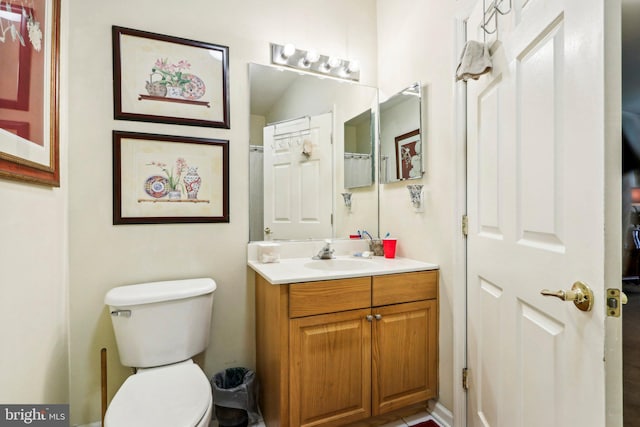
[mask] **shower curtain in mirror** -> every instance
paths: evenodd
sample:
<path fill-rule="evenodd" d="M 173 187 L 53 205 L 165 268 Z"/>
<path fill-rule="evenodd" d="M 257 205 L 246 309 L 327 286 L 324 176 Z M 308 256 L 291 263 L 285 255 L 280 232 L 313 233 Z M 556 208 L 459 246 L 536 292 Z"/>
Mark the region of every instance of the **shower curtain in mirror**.
<path fill-rule="evenodd" d="M 351 153 L 344 153 L 344 164 L 345 184 L 345 188 L 351 188 L 368 186 L 372 184 L 372 172 L 371 155 L 367 154 Z"/>
<path fill-rule="evenodd" d="M 251 145 L 249 158 L 250 166 L 250 198 L 249 203 L 250 213 L 249 217 L 250 222 L 249 227 L 250 232 L 249 241 L 259 241 L 264 240 L 264 236 L 263 232 L 264 226 L 263 218 L 264 214 L 264 206 L 263 195 L 264 191 L 263 184 L 263 146 Z"/>

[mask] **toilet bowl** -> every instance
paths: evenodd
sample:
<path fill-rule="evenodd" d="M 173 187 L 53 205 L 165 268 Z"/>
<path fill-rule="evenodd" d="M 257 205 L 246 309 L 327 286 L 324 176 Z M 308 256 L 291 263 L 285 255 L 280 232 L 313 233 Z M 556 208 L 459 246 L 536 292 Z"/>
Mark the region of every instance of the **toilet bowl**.
<path fill-rule="evenodd" d="M 157 368 L 142 369 L 127 379 L 120 388 L 109 406 L 105 418 L 105 426 L 122 427 L 140 427 L 144 426 L 165 427 L 208 427 L 211 417 L 213 404 L 210 385 L 204 373 L 196 364 L 190 360 L 185 362 Z"/>
<path fill-rule="evenodd" d="M 213 295 L 216 285 L 212 279 L 190 279 L 177 281 L 157 282 L 124 286 L 112 289 L 105 297 L 105 304 L 109 306 L 121 363 L 136 368 L 136 373 L 126 379 L 108 406 L 104 422 L 104 427 L 207 427 L 211 419 L 213 406 L 211 385 L 202 369 L 190 359 L 208 347 Z"/>

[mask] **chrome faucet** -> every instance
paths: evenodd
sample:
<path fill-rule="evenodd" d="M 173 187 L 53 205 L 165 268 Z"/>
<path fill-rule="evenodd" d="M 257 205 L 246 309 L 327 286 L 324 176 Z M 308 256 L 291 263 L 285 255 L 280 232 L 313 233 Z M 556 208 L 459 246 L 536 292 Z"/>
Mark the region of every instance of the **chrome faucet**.
<path fill-rule="evenodd" d="M 331 241 L 327 239 L 326 241 L 325 239 L 325 244 L 322 249 L 318 252 L 318 254 L 311 258 L 314 259 L 332 259 L 333 257 L 334 249 L 331 248 Z"/>

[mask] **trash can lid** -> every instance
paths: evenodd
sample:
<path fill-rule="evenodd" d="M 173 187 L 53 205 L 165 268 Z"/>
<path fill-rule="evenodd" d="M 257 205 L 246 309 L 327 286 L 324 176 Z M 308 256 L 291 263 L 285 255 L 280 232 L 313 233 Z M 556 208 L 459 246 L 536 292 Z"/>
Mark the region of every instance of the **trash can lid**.
<path fill-rule="evenodd" d="M 105 418 L 105 427 L 112 426 L 161 427 L 192 427 L 197 425 L 212 404 L 212 397 L 210 385 L 203 371 L 191 361 L 179 364 L 139 371 L 137 374 L 128 377 L 116 394 L 108 408 Z"/>

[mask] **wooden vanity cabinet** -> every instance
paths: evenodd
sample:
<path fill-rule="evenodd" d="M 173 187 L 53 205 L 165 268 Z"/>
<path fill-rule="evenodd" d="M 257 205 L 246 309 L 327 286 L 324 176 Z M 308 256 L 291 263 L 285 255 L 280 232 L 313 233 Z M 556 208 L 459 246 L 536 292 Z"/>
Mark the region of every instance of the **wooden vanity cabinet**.
<path fill-rule="evenodd" d="M 334 426 L 343 425 L 391 412 L 436 397 L 437 379 L 437 270 L 418 272 L 273 286 L 256 274 L 256 309 L 257 373 L 260 380 L 260 405 L 267 427 L 281 426 L 288 427 Z"/>
<path fill-rule="evenodd" d="M 438 315 L 437 294 L 437 271 L 430 271 L 380 276 L 373 276 L 372 281 L 372 311 L 374 318 L 372 326 L 372 387 L 373 415 L 381 415 L 437 396 Z"/>

